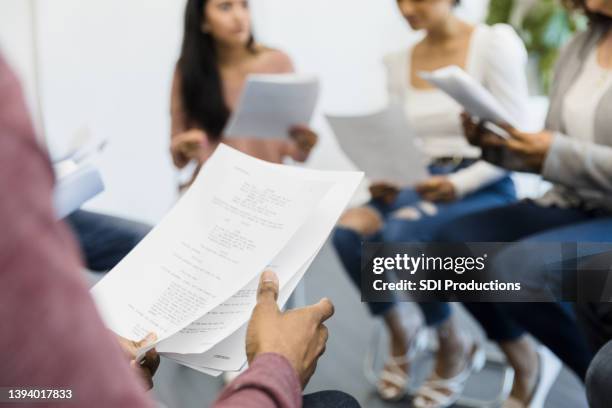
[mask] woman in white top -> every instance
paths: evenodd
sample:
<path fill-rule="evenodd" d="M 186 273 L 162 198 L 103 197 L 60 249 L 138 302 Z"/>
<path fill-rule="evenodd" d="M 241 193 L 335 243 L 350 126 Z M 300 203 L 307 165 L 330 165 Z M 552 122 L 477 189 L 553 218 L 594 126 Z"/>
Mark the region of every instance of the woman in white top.
<path fill-rule="evenodd" d="M 396 186 L 378 183 L 371 186 L 372 201 L 366 206 L 346 211 L 334 236 L 334 244 L 345 268 L 358 286 L 360 281 L 361 242 L 366 241 L 409 242 L 425 242 L 432 239 L 439 225 L 460 216 L 513 202 L 516 198 L 513 184 L 506 171 L 480 160 L 480 149 L 471 145 L 465 140 L 460 116 L 462 108 L 448 96 L 433 88 L 417 74 L 421 71 L 431 71 L 450 65 L 458 65 L 485 86 L 514 118 L 517 123 L 526 123 L 527 89 L 525 74 L 526 52 L 522 43 L 512 28 L 505 26 L 470 25 L 452 14 L 458 0 L 397 0 L 398 7 L 412 28 L 424 31 L 424 37 L 408 49 L 385 58 L 390 99 L 404 104 L 407 117 L 429 159 L 431 177 L 412 188 L 400 190 Z M 475 342 L 460 333 L 448 303 L 420 303 L 426 324 L 436 329 L 439 347 L 431 380 L 422 388 L 414 402 L 419 407 L 449 406 L 458 398 L 477 358 L 482 355 Z M 368 303 L 371 313 L 384 317 L 390 336 L 390 357 L 379 380 L 378 390 L 382 399 L 395 400 L 404 396 L 411 361 L 417 351 L 421 330 L 406 331 L 393 303 Z"/>

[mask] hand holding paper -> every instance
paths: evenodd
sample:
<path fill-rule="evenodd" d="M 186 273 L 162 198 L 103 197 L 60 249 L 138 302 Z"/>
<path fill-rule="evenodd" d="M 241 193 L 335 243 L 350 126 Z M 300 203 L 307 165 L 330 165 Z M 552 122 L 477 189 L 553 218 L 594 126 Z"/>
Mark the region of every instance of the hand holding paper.
<path fill-rule="evenodd" d="M 353 172 L 321 172 L 268 163 L 243 154 L 222 144 L 205 164 L 193 185 L 160 224 L 114 269 L 91 291 L 107 325 L 118 334 L 128 338 L 139 338 L 148 332 L 158 333 L 157 350 L 197 369 L 239 369 L 244 362 L 244 348 L 238 345 L 244 343 L 244 327 L 255 304 L 257 277 L 268 266 L 273 268 L 279 275 L 281 297 L 285 302 L 320 249 L 362 178 L 362 174 Z M 209 359 L 208 350 L 216 352 Z M 235 362 L 230 368 L 228 362 Z"/>
<path fill-rule="evenodd" d="M 277 302 L 279 291 L 279 281 L 274 273 L 268 271 L 262 274 L 257 293 L 257 305 L 248 326 L 246 341 L 246 351 L 249 363 L 258 355 L 272 352 L 277 353 L 288 359 L 300 377 L 304 388 L 314 372 L 318 358 L 323 354 L 328 336 L 328 329 L 323 323 L 334 314 L 334 307 L 328 299 L 323 299 L 315 305 L 281 314 Z"/>

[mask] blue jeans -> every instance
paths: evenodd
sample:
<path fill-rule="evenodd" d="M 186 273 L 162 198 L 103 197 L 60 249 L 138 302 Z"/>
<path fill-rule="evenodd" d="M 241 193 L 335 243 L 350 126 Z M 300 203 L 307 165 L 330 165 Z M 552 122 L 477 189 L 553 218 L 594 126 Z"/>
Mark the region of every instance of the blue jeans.
<path fill-rule="evenodd" d="M 360 287 L 360 280 L 361 246 L 362 242 L 431 242 L 440 226 L 458 217 L 485 209 L 505 205 L 516 200 L 516 195 L 513 182 L 508 176 L 487 187 L 454 202 L 435 204 L 435 213 L 428 211 L 426 207 L 422 206 L 422 200 L 414 189 L 408 188 L 401 191 L 394 203 L 389 205 L 373 199 L 368 205 L 380 213 L 384 221 L 383 229 L 372 236 L 364 237 L 352 230 L 340 227 L 335 230 L 333 238 L 334 245 L 344 267 L 355 284 Z M 432 326 L 442 323 L 450 316 L 451 310 L 447 303 L 437 302 L 420 302 L 419 304 L 427 325 Z M 474 161 L 465 161 L 458 166 L 430 166 L 429 170 L 432 175 L 442 175 L 452 173 L 471 165 Z M 374 303 L 367 303 L 371 313 L 375 315 L 383 315 L 393 307 L 394 303 Z M 418 216 L 414 220 L 399 219 L 394 216 L 394 212 L 407 207 L 411 207 Z"/>
<path fill-rule="evenodd" d="M 443 242 L 508 242 L 519 241 L 498 255 L 497 263 L 503 257 L 516 258 L 529 251 L 530 243 L 539 242 L 612 242 L 612 217 L 602 213 L 596 213 L 578 209 L 563 209 L 555 207 L 541 207 L 530 201 L 525 201 L 515 204 L 472 214 L 455 220 L 439 230 L 436 240 Z M 571 305 L 567 303 L 467 303 L 465 305 L 481 324 L 491 339 L 498 341 L 510 341 L 518 338 L 528 331 L 559 356 L 580 378 L 584 378 L 592 354 L 585 339 L 578 326 Z"/>
<path fill-rule="evenodd" d="M 303 408 L 360 408 L 359 403 L 351 396 L 345 393 L 338 391 L 322 391 L 303 396 Z"/>
<path fill-rule="evenodd" d="M 586 378 L 586 390 L 589 406 L 592 408 L 604 408 L 609 407 L 612 399 L 612 392 L 610 385 L 612 382 L 612 341 L 601 348 L 594 358 L 589 368 Z"/>
<path fill-rule="evenodd" d="M 64 219 L 73 231 L 79 243 L 85 259 L 86 267 L 93 271 L 102 272 L 110 270 L 142 240 L 152 228 L 148 225 L 112 216 L 81 210 L 77 210 Z"/>

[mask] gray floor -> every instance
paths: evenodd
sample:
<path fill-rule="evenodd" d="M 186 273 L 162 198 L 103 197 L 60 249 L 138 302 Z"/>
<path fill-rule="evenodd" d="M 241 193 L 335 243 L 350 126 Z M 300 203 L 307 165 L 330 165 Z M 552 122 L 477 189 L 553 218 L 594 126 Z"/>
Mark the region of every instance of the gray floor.
<path fill-rule="evenodd" d="M 307 302 L 313 302 L 324 296 L 331 298 L 336 306 L 336 314 L 329 323 L 330 335 L 326 353 L 320 361 L 317 370 L 306 391 L 311 392 L 326 389 L 337 389 L 349 393 L 358 399 L 364 408 L 409 407 L 408 401 L 391 404 L 384 403 L 377 398 L 363 373 L 363 364 L 364 356 L 368 350 L 369 340 L 374 330 L 380 329 L 379 324 L 369 317 L 364 306 L 360 304 L 357 290 L 352 286 L 343 272 L 329 243 L 323 249 L 308 273 L 304 283 Z M 161 368 L 156 377 L 154 392 L 158 400 L 168 407 L 186 408 L 191 407 L 209 407 L 221 386 L 221 381 L 206 376 L 163 359 Z M 576 408 L 587 407 L 582 386 L 575 376 L 564 370 L 555 384 L 546 404 L 546 408 Z M 471 379 L 466 391 L 472 397 L 483 397 L 495 393 L 496 381 L 495 373 L 490 370 Z M 462 318 L 469 329 L 476 333 L 476 329 L 471 321 L 463 314 Z M 411 311 L 410 306 L 406 305 L 405 310 Z"/>

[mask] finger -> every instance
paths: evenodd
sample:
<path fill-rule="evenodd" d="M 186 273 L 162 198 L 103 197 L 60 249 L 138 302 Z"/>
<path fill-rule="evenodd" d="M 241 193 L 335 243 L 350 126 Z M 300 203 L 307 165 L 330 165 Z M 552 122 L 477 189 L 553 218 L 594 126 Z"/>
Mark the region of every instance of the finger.
<path fill-rule="evenodd" d="M 438 189 L 439 183 L 438 181 L 431 179 L 430 179 L 418 185 L 415 189 L 418 193 L 422 193 L 425 194 L 429 192 L 435 191 Z"/>
<path fill-rule="evenodd" d="M 316 323 L 320 324 L 324 322 L 329 319 L 333 315 L 335 311 L 333 303 L 327 298 L 322 298 L 318 303 L 311 306 L 309 308 Z"/>
<path fill-rule="evenodd" d="M 524 134 L 512 126 L 506 123 L 503 123 L 498 125 L 500 127 L 504 130 L 511 136 L 515 138 L 524 138 Z"/>
<path fill-rule="evenodd" d="M 430 190 L 430 186 L 429 182 L 425 181 L 420 183 L 415 186 L 415 191 L 420 194 L 424 194 L 428 191 Z"/>
<path fill-rule="evenodd" d="M 148 389 L 149 389 L 153 388 L 153 384 L 152 375 L 148 368 L 146 367 L 141 366 L 136 362 L 133 359 L 130 363 L 130 367 L 136 372 L 137 376 L 141 378 L 147 388 Z"/>
<path fill-rule="evenodd" d="M 159 367 L 160 363 L 160 357 L 155 349 L 151 349 L 145 354 L 145 358 L 140 362 L 140 365 L 149 369 L 151 375 L 155 375 L 156 372 Z"/>
<path fill-rule="evenodd" d="M 317 362 L 316 359 L 313 363 L 306 367 L 301 379 L 302 384 L 302 388 L 306 388 L 307 385 L 310 380 L 314 374 L 316 370 L 317 366 Z"/>
<path fill-rule="evenodd" d="M 157 339 L 157 335 L 152 332 L 148 334 L 141 340 L 134 343 L 135 348 L 138 350 L 154 344 Z"/>
<path fill-rule="evenodd" d="M 296 124 L 290 127 L 290 133 L 298 133 L 311 131 L 307 125 L 303 124 Z"/>
<path fill-rule="evenodd" d="M 257 295 L 257 301 L 258 305 L 276 305 L 276 301 L 278 297 L 279 287 L 279 281 L 277 275 L 273 271 L 267 270 L 262 273 L 260 280 Z"/>
<path fill-rule="evenodd" d="M 318 345 L 319 347 L 319 351 L 318 355 L 320 356 L 324 353 L 329 336 L 329 332 L 328 328 L 324 325 L 321 325 L 319 329 L 319 341 Z"/>
<path fill-rule="evenodd" d="M 506 146 L 509 150 L 514 151 L 512 152 L 522 153 L 526 152 L 526 148 L 523 142 L 519 140 L 513 139 L 511 139 L 507 141 Z"/>
<path fill-rule="evenodd" d="M 489 132 L 485 134 L 484 134 L 481 140 L 481 145 L 484 147 L 506 147 L 508 140 L 502 138 Z"/>

